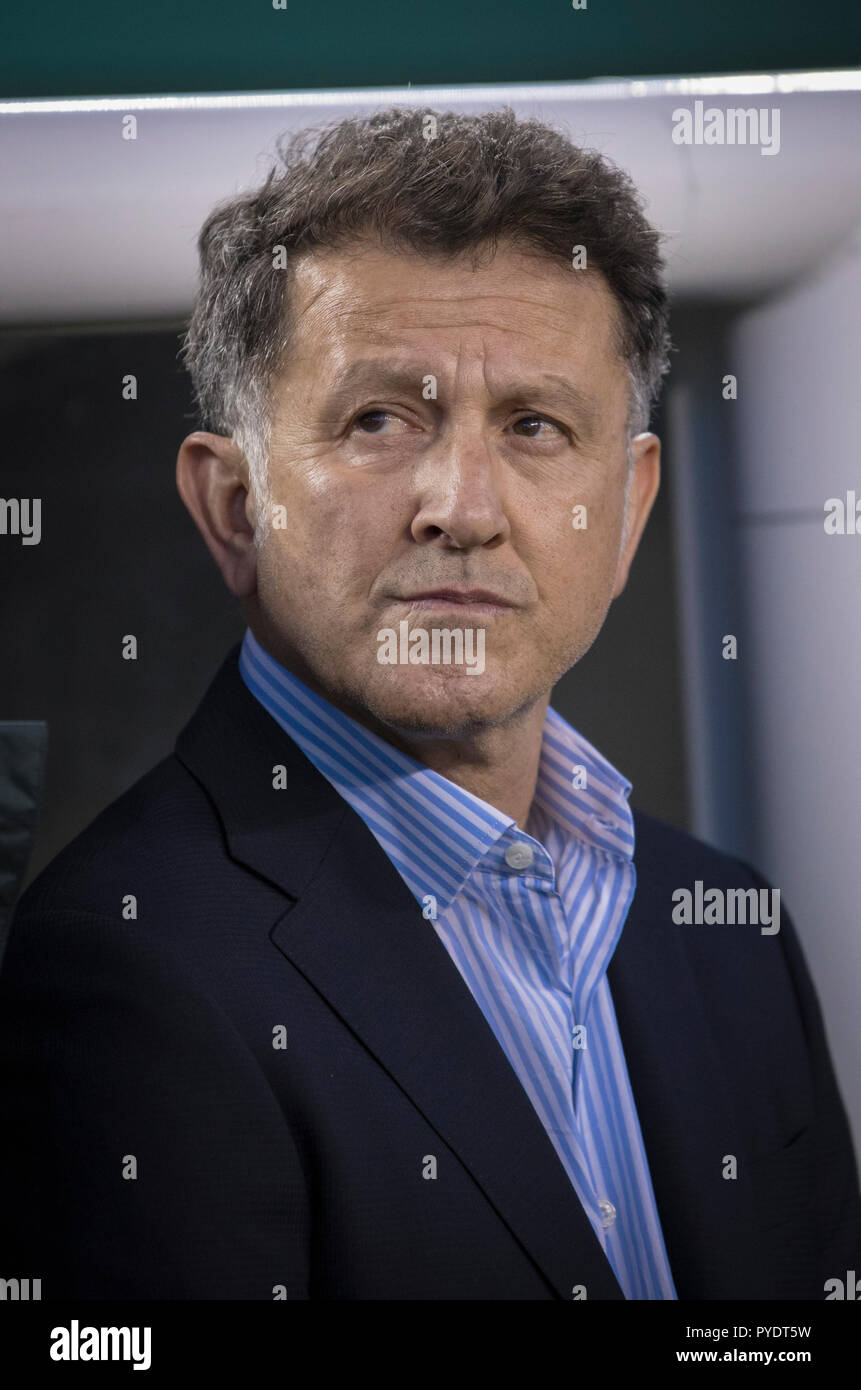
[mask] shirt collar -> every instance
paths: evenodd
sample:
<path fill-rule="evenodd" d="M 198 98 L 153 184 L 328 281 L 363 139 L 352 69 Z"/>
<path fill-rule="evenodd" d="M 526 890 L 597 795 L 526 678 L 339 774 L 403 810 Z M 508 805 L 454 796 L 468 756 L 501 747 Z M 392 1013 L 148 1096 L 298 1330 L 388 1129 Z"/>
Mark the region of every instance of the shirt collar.
<path fill-rule="evenodd" d="M 529 833 L 518 829 L 514 819 L 397 749 L 335 707 L 275 660 L 248 629 L 239 655 L 240 674 L 249 689 L 319 771 L 364 820 L 420 903 L 431 893 L 440 911 L 451 902 L 472 872 L 504 836 L 523 840 Z M 534 804 L 541 814 L 593 849 L 630 860 L 634 843 L 633 820 L 628 800 L 632 784 L 551 707 L 545 721 Z"/>

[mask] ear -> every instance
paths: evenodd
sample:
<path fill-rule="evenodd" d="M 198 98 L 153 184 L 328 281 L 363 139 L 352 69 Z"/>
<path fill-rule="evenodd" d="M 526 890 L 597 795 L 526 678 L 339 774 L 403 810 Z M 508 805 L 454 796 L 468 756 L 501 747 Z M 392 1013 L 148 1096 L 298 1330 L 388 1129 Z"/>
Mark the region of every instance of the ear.
<path fill-rule="evenodd" d="M 614 599 L 622 593 L 627 582 L 630 567 L 657 494 L 660 482 L 660 440 L 653 434 L 646 432 L 636 436 L 630 443 L 633 461 L 628 482 L 627 500 L 622 543 L 618 561 L 613 594 Z"/>
<path fill-rule="evenodd" d="M 176 479 L 179 493 L 221 572 L 227 586 L 237 597 L 245 597 L 256 592 L 257 552 L 254 543 L 254 513 L 247 460 L 233 439 L 196 430 L 183 441 L 177 456 Z"/>

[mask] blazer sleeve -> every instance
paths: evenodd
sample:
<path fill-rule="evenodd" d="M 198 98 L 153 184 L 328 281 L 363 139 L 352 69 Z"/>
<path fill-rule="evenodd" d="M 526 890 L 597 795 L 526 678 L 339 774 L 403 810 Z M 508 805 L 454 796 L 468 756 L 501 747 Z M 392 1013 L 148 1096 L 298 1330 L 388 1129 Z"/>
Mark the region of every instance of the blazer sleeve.
<path fill-rule="evenodd" d="M 846 1280 L 847 1271 L 861 1270 L 861 1199 L 852 1137 L 829 1051 L 822 1012 L 794 924 L 781 903 L 779 939 L 794 990 L 807 1044 L 813 1088 L 815 1111 L 812 1127 L 815 1153 L 811 1167 L 814 1177 L 809 1196 L 813 1212 L 812 1228 L 817 1232 L 816 1269 L 813 1297 L 823 1299 L 825 1281 L 835 1278 Z M 772 887 L 751 865 L 745 865 L 760 889 Z"/>
<path fill-rule="evenodd" d="M 300 1154 L 261 1067 L 222 1009 L 188 978 L 161 939 L 158 943 L 137 924 L 63 910 L 15 918 L 0 979 L 0 1240 L 4 1277 L 41 1278 L 43 1299 L 301 1299 L 308 1298 L 310 1211 Z"/>

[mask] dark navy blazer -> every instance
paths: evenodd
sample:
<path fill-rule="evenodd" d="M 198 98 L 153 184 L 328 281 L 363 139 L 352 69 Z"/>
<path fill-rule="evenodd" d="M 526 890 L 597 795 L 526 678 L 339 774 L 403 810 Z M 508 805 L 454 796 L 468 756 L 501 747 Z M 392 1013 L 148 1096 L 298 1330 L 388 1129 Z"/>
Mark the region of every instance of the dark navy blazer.
<path fill-rule="evenodd" d="M 247 690 L 238 673 L 235 647 L 170 755 L 107 809 L 51 863 L 23 895 L 14 918 L 0 982 L 0 1275 L 42 1279 L 43 1298 L 265 1299 L 569 1299 L 583 1285 L 588 1299 L 622 1299 L 621 1291 L 542 1125 L 456 967 L 370 832 Z M 825 1281 L 861 1267 L 861 1205 L 851 1144 L 813 990 L 790 920 L 772 937 L 753 926 L 679 926 L 672 922 L 672 894 L 678 887 L 765 887 L 752 869 L 645 815 L 635 812 L 637 892 L 608 973 L 674 1279 L 681 1299 L 823 1299 Z M 287 767 L 287 789 L 273 789 L 273 766 Z"/>

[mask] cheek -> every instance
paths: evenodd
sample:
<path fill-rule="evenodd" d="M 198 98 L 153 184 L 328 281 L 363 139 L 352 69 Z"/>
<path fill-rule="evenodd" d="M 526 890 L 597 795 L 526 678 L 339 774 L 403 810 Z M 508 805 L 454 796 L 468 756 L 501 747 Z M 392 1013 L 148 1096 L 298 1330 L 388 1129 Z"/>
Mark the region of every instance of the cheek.
<path fill-rule="evenodd" d="M 308 617 L 325 609 L 338 611 L 351 596 L 367 594 L 376 575 L 391 551 L 391 537 L 378 515 L 363 515 L 351 508 L 346 497 L 335 504 L 331 495 L 319 498 L 302 512 L 287 512 L 283 529 L 275 528 L 268 538 L 258 561 L 258 583 L 261 590 L 292 607 L 305 608 Z"/>
<path fill-rule="evenodd" d="M 567 606 L 569 601 L 576 602 L 578 593 L 588 592 L 598 596 L 614 580 L 622 528 L 622 511 L 617 498 L 609 502 L 565 503 L 540 533 L 524 539 L 524 552 L 540 592 L 548 598 Z"/>

